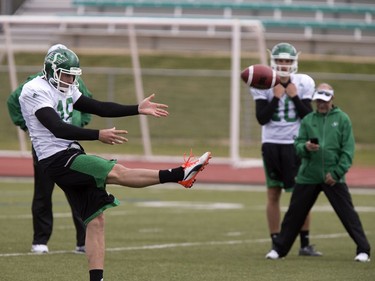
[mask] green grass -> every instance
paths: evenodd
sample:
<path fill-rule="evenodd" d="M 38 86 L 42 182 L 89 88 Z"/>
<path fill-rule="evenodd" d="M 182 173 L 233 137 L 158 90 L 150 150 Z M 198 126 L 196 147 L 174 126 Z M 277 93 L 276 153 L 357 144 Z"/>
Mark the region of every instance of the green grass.
<path fill-rule="evenodd" d="M 209 150 L 216 156 L 229 157 L 230 91 L 230 58 L 225 56 L 156 54 L 142 54 L 141 65 L 144 70 L 157 69 L 157 74 L 145 73 L 142 77 L 145 94 L 157 93 L 156 100 L 169 105 L 170 117 L 159 119 L 148 118 L 150 130 L 153 154 L 180 155 L 191 148 L 198 151 Z M 334 80 L 314 77 L 317 84 L 324 81 L 332 84 L 336 92 L 335 103 L 351 116 L 357 144 L 355 164 L 365 166 L 375 166 L 375 131 L 373 127 L 375 116 L 372 112 L 375 82 L 369 81 Z M 133 75 L 124 73 L 131 68 L 131 61 L 128 55 L 99 56 L 80 54 L 84 81 L 97 99 L 104 100 L 109 99 L 109 90 L 113 87 L 113 101 L 131 104 L 136 103 Z M 97 153 L 139 154 L 143 152 L 139 122 L 137 117 L 111 119 L 94 117 L 88 128 L 107 128 L 113 126 L 120 129 L 127 129 L 129 141 L 126 145 L 110 147 L 97 142 L 85 142 L 84 146 L 88 152 Z M 260 127 L 254 116 L 255 106 L 246 86 L 241 82 L 240 149 L 242 157 L 260 157 Z M 299 65 L 300 73 L 338 73 L 375 75 L 375 64 L 370 62 L 353 62 L 306 59 L 302 55 Z M 0 82 L 2 86 L 0 98 L 0 130 L 8 133 L 0 135 L 0 150 L 14 150 L 19 149 L 16 129 L 11 122 L 5 104 L 10 90 L 8 73 L 5 69 L 0 77 Z M 41 63 L 44 54 L 21 54 L 16 54 L 16 62 L 18 66 L 35 66 L 35 72 L 41 69 Z M 201 74 L 178 76 L 162 76 L 164 70 L 189 70 L 195 73 L 201 70 L 217 71 L 218 76 L 208 76 Z M 241 69 L 258 62 L 257 59 L 243 57 Z M 93 73 L 91 67 L 108 68 L 102 73 Z M 19 73 L 18 81 L 23 81 L 29 73 Z"/>
<path fill-rule="evenodd" d="M 106 249 L 105 280 L 160 281 L 209 281 L 288 280 L 321 281 L 336 280 L 349 281 L 353 280 L 370 281 L 374 280 L 375 270 L 373 263 L 363 264 L 354 262 L 355 246 L 331 208 L 325 211 L 318 207 L 330 206 L 323 194 L 319 197 L 312 214 L 311 240 L 324 255 L 320 258 L 297 257 L 299 239 L 295 244 L 287 258 L 279 261 L 270 261 L 263 259 L 270 247 L 265 215 L 265 207 L 266 195 L 263 188 L 248 187 L 229 190 L 219 185 L 204 185 L 196 184 L 192 190 L 177 188 L 168 185 L 139 190 L 109 186 L 108 190 L 121 200 L 122 206 L 106 211 Z M 53 197 L 55 219 L 54 230 L 49 246 L 51 253 L 46 255 L 28 255 L 32 238 L 32 226 L 30 208 L 33 190 L 31 182 L 20 183 L 2 182 L 0 189 L 0 225 L 0 264 L 1 280 L 23 281 L 58 280 L 88 280 L 86 256 L 71 254 L 75 244 L 75 232 L 66 199 L 59 188 L 55 189 Z M 368 191 L 365 195 L 352 190 L 354 203 L 358 211 L 371 244 L 375 245 L 375 226 L 373 222 L 375 207 L 375 192 Z M 236 207 L 232 209 L 208 209 L 218 203 Z M 146 207 L 150 203 L 168 204 L 172 207 Z M 289 198 L 289 194 L 283 194 L 282 205 L 286 208 Z"/>

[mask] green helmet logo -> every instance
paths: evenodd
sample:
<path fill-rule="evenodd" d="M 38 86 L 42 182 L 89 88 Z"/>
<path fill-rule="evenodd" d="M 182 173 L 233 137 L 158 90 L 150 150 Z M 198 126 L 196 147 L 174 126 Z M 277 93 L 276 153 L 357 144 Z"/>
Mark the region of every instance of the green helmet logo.
<path fill-rule="evenodd" d="M 298 68 L 298 56 L 299 54 L 295 48 L 295 47 L 288 43 L 279 43 L 272 48 L 271 53 L 271 59 L 270 61 L 272 69 L 276 71 L 279 76 L 284 77 L 290 76 L 290 74 L 297 72 Z"/>
<path fill-rule="evenodd" d="M 45 58 L 44 65 L 44 74 L 49 83 L 57 89 L 66 94 L 71 86 L 78 86 L 78 83 L 76 77 L 82 74 L 82 72 L 80 68 L 78 56 L 72 51 L 68 49 L 57 49 L 47 54 Z M 61 80 L 61 74 L 74 75 L 74 80 L 72 84 L 68 83 Z"/>

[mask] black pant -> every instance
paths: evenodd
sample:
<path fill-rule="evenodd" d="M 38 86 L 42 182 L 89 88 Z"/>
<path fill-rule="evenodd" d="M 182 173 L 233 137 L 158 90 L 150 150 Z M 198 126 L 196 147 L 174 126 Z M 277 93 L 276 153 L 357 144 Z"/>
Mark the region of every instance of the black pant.
<path fill-rule="evenodd" d="M 34 148 L 32 148 L 33 163 L 34 169 L 34 194 L 32 204 L 33 227 L 34 231 L 33 241 L 32 244 L 47 244 L 52 233 L 53 224 L 52 201 L 52 194 L 54 187 L 54 183 L 47 174 L 45 174 L 38 163 Z M 77 212 L 72 209 L 72 215 L 76 230 L 76 234 L 77 246 L 81 246 L 85 245 L 85 225 Z M 70 202 L 68 201 L 71 207 L 72 206 Z"/>
<path fill-rule="evenodd" d="M 333 186 L 329 186 L 324 184 L 310 185 L 306 185 L 296 184 L 293 192 L 288 210 L 285 215 L 281 226 L 281 230 L 280 234 L 275 241 L 275 247 L 274 248 L 278 253 L 280 257 L 286 256 L 290 250 L 304 222 L 307 215 L 317 199 L 321 191 L 324 192 L 346 230 L 357 246 L 356 253 L 366 253 L 370 256 L 370 246 L 365 234 L 359 217 L 353 206 L 352 199 L 347 186 L 345 183 L 337 183 Z"/>

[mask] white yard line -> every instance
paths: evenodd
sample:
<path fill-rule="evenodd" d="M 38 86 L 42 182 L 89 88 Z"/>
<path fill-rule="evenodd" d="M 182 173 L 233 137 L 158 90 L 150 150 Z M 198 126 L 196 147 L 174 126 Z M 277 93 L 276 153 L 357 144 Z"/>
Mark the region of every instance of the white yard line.
<path fill-rule="evenodd" d="M 187 247 L 214 246 L 219 245 L 236 245 L 241 244 L 264 243 L 269 243 L 269 238 L 265 238 L 263 239 L 241 240 L 213 241 L 199 242 L 172 243 L 162 244 L 145 245 L 124 247 L 111 248 L 107 248 L 105 252 L 116 252 L 131 251 L 150 250 L 165 249 Z M 348 237 L 348 233 L 335 233 L 333 234 L 319 235 L 311 236 L 311 238 L 316 239 L 335 239 L 344 237 Z M 33 256 L 42 255 L 29 252 L 27 253 L 6 253 L 0 254 L 0 258 L 5 257 Z M 62 251 L 50 251 L 47 255 L 67 254 L 74 253 L 74 251 Z"/>
<path fill-rule="evenodd" d="M 265 192 L 267 188 L 263 185 L 229 184 L 226 183 L 224 184 L 202 183 L 195 183 L 193 189 L 205 190 L 228 191 L 236 191 L 259 192 Z M 0 177 L 0 182 L 8 183 L 6 182 L 15 183 L 33 183 L 33 178 L 29 177 L 21 178 L 23 177 Z M 350 193 L 355 194 L 363 195 L 364 194 L 375 195 L 375 188 L 351 188 L 349 187 Z M 179 185 L 174 183 L 168 183 L 164 184 L 160 184 L 156 189 L 175 189 L 177 190 L 183 188 Z M 117 188 L 125 188 L 115 185 L 107 185 L 108 187 Z"/>

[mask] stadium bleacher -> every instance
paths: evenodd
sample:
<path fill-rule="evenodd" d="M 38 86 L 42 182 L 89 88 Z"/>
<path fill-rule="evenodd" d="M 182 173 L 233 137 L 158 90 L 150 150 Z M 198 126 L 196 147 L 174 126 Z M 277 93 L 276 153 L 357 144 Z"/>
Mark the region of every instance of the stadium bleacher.
<path fill-rule="evenodd" d="M 281 41 L 291 41 L 300 49 L 308 50 L 309 53 L 356 55 L 367 56 L 373 54 L 373 46 L 375 42 L 375 23 L 374 18 L 375 6 L 372 0 L 312 0 L 306 1 L 284 0 L 277 1 L 273 0 L 254 1 L 250 0 L 178 0 L 174 1 L 170 0 L 62 0 L 58 1 L 40 0 L 27 0 L 17 13 L 21 15 L 40 15 L 81 16 L 148 17 L 190 18 L 193 20 L 199 18 L 257 19 L 261 21 L 265 29 L 265 38 L 269 46 Z"/>
<path fill-rule="evenodd" d="M 316 13 L 320 17 L 319 13 L 350 14 L 361 14 L 366 15 L 375 13 L 375 5 L 341 4 L 322 4 L 302 2 L 303 3 L 283 2 L 251 2 L 237 1 L 233 2 L 229 1 L 216 1 L 180 0 L 176 1 L 164 0 L 134 0 L 130 1 L 126 0 L 72 0 L 72 4 L 80 9 L 81 13 L 85 8 L 94 7 L 102 11 L 106 8 L 120 7 L 127 8 L 131 7 L 156 8 L 172 8 L 204 10 L 204 9 L 219 10 L 235 10 L 259 12 L 260 11 L 272 11 L 276 13 L 280 11 L 295 12 L 309 12 Z"/>
<path fill-rule="evenodd" d="M 167 0 L 72 0 L 72 4 L 77 8 L 77 15 L 93 15 L 130 16 L 174 17 L 201 18 L 217 18 L 260 19 L 264 26 L 267 39 L 278 41 L 283 37 L 287 40 L 299 41 L 306 40 L 313 41 L 309 49 L 313 52 L 317 42 L 324 40 L 331 42 L 340 42 L 373 43 L 375 36 L 375 5 L 367 1 L 355 1 L 355 4 L 350 1 L 290 1 L 256 1 L 182 0 L 175 1 Z M 349 45 L 348 49 L 353 48 Z"/>

